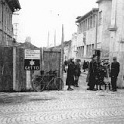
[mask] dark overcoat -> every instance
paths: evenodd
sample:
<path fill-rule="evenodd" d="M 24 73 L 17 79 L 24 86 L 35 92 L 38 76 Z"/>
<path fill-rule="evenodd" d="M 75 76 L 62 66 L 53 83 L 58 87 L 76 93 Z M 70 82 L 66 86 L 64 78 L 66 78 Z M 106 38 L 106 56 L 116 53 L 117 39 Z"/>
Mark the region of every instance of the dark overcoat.
<path fill-rule="evenodd" d="M 80 76 L 81 72 L 81 67 L 79 63 L 76 63 L 75 66 L 75 76 Z"/>
<path fill-rule="evenodd" d="M 75 70 L 74 72 L 75 66 L 73 62 L 69 62 L 68 66 L 67 75 L 66 81 L 66 85 L 74 85 L 74 76 Z"/>
<path fill-rule="evenodd" d="M 97 67 L 96 62 L 92 61 L 89 63 L 88 73 L 87 78 L 88 86 L 93 87 L 94 87 L 96 80 L 96 71 Z"/>
<path fill-rule="evenodd" d="M 120 66 L 119 62 L 112 62 L 111 65 L 111 77 L 118 77 L 119 72 L 120 70 Z"/>

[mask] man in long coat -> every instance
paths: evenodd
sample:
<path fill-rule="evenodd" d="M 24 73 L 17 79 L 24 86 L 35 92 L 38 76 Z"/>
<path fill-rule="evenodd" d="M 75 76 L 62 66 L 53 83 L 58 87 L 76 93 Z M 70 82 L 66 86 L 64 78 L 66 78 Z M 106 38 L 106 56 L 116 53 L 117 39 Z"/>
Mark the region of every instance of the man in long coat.
<path fill-rule="evenodd" d="M 74 85 L 74 76 L 75 70 L 74 71 L 75 67 L 73 60 L 74 59 L 70 59 L 68 64 L 67 75 L 66 81 L 66 85 L 68 85 L 68 89 L 66 90 L 73 90 L 71 87 L 71 85 Z"/>
<path fill-rule="evenodd" d="M 74 86 L 76 87 L 80 87 L 78 85 L 79 77 L 81 73 L 81 71 L 80 60 L 76 60 L 75 65 L 75 73 L 74 78 L 75 76 L 74 81 Z"/>
<path fill-rule="evenodd" d="M 86 90 L 96 90 L 94 88 L 96 81 L 97 65 L 96 60 L 97 60 L 97 56 L 93 55 L 91 62 L 90 61 L 88 71 L 87 80 L 89 88 Z"/>
<path fill-rule="evenodd" d="M 120 65 L 118 61 L 117 63 L 117 58 L 115 57 L 113 57 L 113 62 L 111 64 L 111 81 L 112 89 L 113 91 L 117 91 L 117 88 L 116 84 L 118 75 L 120 70 Z"/>

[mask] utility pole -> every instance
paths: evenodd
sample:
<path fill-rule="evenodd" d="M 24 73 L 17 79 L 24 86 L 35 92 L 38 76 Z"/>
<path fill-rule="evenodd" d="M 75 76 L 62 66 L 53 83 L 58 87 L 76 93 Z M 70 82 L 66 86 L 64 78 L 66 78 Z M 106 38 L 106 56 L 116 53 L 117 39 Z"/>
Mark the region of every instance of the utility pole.
<path fill-rule="evenodd" d="M 97 48 L 97 42 L 98 30 L 98 11 L 96 15 L 95 13 L 96 21 L 96 28 L 95 41 L 95 46 L 94 46 L 96 50 Z"/>
<path fill-rule="evenodd" d="M 56 31 L 55 29 L 54 36 L 54 47 L 56 47 Z"/>
<path fill-rule="evenodd" d="M 4 45 L 4 23 L 3 25 L 4 19 L 4 4 L 3 0 L 1 1 L 2 7 L 2 40 L 1 45 Z"/>
<path fill-rule="evenodd" d="M 60 75 L 63 80 L 63 60 L 64 56 L 63 58 L 64 52 L 64 27 L 62 23 L 62 33 L 61 46 L 61 61 L 60 74 Z M 63 86 L 62 85 L 62 87 L 63 87 Z"/>
<path fill-rule="evenodd" d="M 47 43 L 47 48 L 49 48 L 49 32 L 48 30 L 48 34 Z"/>

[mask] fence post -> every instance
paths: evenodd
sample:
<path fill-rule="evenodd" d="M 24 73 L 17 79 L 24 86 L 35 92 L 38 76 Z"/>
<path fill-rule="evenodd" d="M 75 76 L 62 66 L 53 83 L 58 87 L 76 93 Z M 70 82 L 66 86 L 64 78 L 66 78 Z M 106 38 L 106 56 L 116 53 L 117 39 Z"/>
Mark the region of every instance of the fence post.
<path fill-rule="evenodd" d="M 26 90 L 27 90 L 31 89 L 31 72 L 27 70 L 26 71 Z"/>
<path fill-rule="evenodd" d="M 13 47 L 13 90 L 16 90 L 14 91 L 18 90 L 16 88 L 16 47 Z"/>

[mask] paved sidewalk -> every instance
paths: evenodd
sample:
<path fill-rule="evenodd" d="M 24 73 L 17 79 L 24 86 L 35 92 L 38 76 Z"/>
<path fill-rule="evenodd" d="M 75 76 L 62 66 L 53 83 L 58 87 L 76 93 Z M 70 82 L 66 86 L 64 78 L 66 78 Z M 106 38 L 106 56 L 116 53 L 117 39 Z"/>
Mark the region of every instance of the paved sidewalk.
<path fill-rule="evenodd" d="M 105 91 L 87 91 L 86 88 L 86 83 L 82 80 L 85 80 L 85 78 L 82 74 L 82 77 L 80 77 L 79 88 L 74 88 L 74 90 L 72 91 L 67 91 L 65 86 L 64 91 L 51 91 L 37 92 L 15 93 L 0 93 L 0 124 L 124 124 L 124 90 L 118 90 L 117 92 Z"/>

